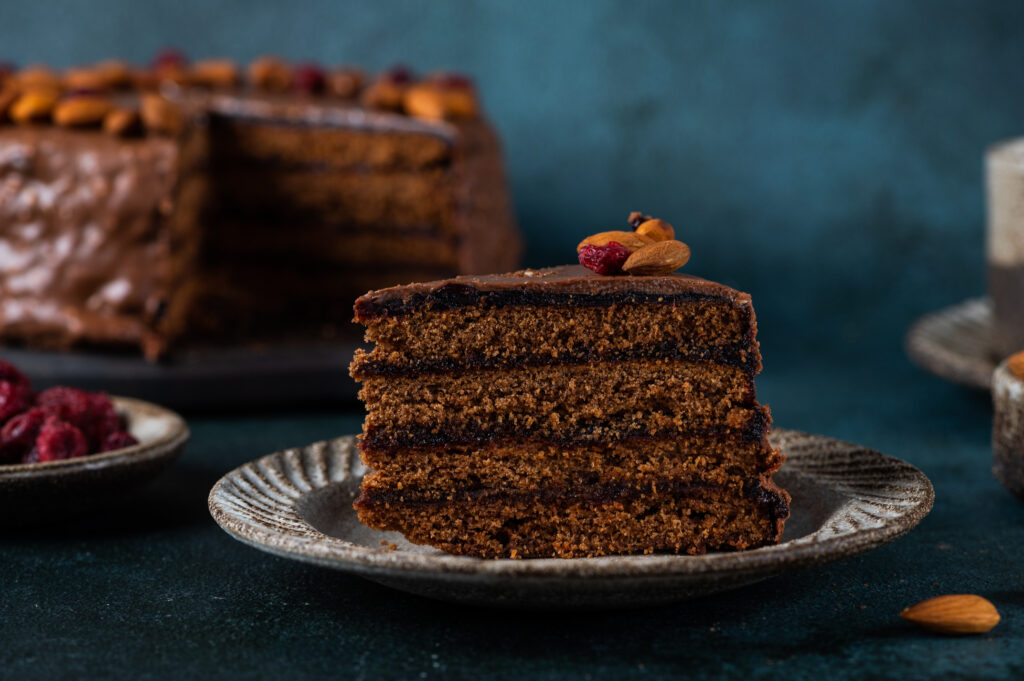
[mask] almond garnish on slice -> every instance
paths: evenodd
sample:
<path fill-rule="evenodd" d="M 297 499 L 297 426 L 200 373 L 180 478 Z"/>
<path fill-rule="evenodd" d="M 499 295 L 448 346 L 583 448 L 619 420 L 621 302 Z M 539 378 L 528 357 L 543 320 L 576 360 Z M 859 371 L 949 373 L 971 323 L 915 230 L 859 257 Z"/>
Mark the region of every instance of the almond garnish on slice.
<path fill-rule="evenodd" d="M 634 232 L 620 231 L 606 231 L 589 236 L 578 244 L 577 249 L 577 254 L 586 245 L 602 247 L 613 241 L 620 244 L 633 252 L 637 251 L 646 246 L 653 244 L 654 240 Z"/>
<path fill-rule="evenodd" d="M 955 594 L 936 597 L 906 608 L 899 613 L 901 617 L 933 632 L 952 635 L 987 633 L 999 623 L 1000 616 L 994 605 L 986 599 L 976 595 L 964 594 Z"/>
<path fill-rule="evenodd" d="M 690 249 L 686 244 L 675 240 L 667 240 L 649 244 L 633 252 L 622 266 L 622 271 L 632 275 L 658 275 L 669 274 L 680 268 L 687 263 L 690 257 Z"/>
<path fill-rule="evenodd" d="M 675 235 L 673 227 L 665 221 L 658 219 L 651 219 L 643 222 L 637 226 L 635 232 L 640 235 L 645 236 L 655 241 L 660 241 L 673 240 Z"/>

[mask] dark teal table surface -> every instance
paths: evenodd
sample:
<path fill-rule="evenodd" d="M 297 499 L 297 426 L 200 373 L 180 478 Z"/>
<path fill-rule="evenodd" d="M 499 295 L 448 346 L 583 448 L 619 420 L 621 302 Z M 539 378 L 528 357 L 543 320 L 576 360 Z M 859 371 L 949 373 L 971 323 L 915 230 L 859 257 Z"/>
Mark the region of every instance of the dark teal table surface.
<path fill-rule="evenodd" d="M 213 523 L 206 509 L 206 494 L 215 480 L 232 467 L 279 448 L 357 431 L 362 416 L 355 412 L 191 418 L 194 438 L 180 464 L 154 485 L 99 516 L 71 520 L 62 528 L 3 537 L 0 601 L 0 678 L 55 678 L 62 675 L 136 679 L 229 676 L 244 678 L 581 678 L 824 678 L 1021 678 L 1024 665 L 1024 508 L 989 475 L 989 406 L 986 397 L 949 386 L 909 366 L 896 343 L 866 356 L 854 348 L 774 362 L 768 356 L 759 394 L 772 405 L 778 424 L 856 441 L 910 461 L 928 473 L 937 490 L 934 511 L 914 532 L 893 544 L 857 558 L 788 575 L 730 593 L 673 606 L 621 612 L 531 614 L 450 605 L 400 593 L 354 577 L 269 556 L 234 541 Z M 923 633 L 897 617 L 900 608 L 930 596 L 953 592 L 979 593 L 996 602 L 1004 621 L 988 635 L 953 640 Z"/>
<path fill-rule="evenodd" d="M 1024 4 L 1010 0 L 703 2 L 687 0 L 454 0 L 434 4 L 407 0 L 283 3 L 266 0 L 7 2 L 0 14 L 0 58 L 63 66 L 117 55 L 141 62 L 163 44 L 179 45 L 192 55 L 247 59 L 268 52 L 329 63 L 361 62 L 376 69 L 401 60 L 421 69 L 457 68 L 475 76 L 488 111 L 502 133 L 516 206 L 528 243 L 526 265 L 539 266 L 567 261 L 582 235 L 618 226 L 631 209 L 667 218 L 694 251 L 688 270 L 751 291 L 758 311 L 766 366 L 758 387 L 779 425 L 847 439 L 908 460 L 928 473 L 937 489 L 934 512 L 911 535 L 869 554 L 688 604 L 626 612 L 535 615 L 451 606 L 394 592 L 359 579 L 274 558 L 237 543 L 217 528 L 206 511 L 207 490 L 226 470 L 273 450 L 358 430 L 358 408 L 223 415 L 188 415 L 195 437 L 181 462 L 155 485 L 100 516 L 72 519 L 60 529 L 0 538 L 0 678 L 459 678 L 744 678 L 803 679 L 1024 678 L 1024 509 L 990 477 L 989 400 L 917 371 L 902 357 L 901 334 L 915 316 L 984 291 L 982 154 L 987 144 L 1024 132 Z M 922 633 L 896 617 L 902 606 L 950 591 L 978 593 L 993 599 L 1005 619 L 990 635 L 950 640 Z"/>

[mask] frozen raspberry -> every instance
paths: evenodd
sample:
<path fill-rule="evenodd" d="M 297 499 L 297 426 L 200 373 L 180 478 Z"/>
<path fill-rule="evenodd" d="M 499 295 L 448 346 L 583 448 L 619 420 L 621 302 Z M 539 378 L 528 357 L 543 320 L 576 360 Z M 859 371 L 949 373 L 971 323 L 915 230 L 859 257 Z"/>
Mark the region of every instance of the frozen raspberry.
<path fill-rule="evenodd" d="M 38 451 L 38 461 L 43 462 L 73 458 L 85 456 L 88 452 L 88 444 L 85 436 L 75 425 L 49 417 L 41 428 L 37 437 L 35 447 Z"/>
<path fill-rule="evenodd" d="M 44 408 L 61 420 L 66 421 L 79 427 L 88 422 L 92 411 L 92 401 L 89 394 L 82 390 L 69 387 L 59 386 L 42 391 L 36 398 L 36 405 Z"/>
<path fill-rule="evenodd" d="M 99 450 L 101 452 L 105 452 L 123 448 L 138 444 L 138 440 L 128 432 L 124 431 L 117 431 L 108 434 L 104 440 Z"/>
<path fill-rule="evenodd" d="M 173 67 L 184 67 L 187 62 L 187 58 L 181 50 L 174 48 L 165 48 L 157 53 L 152 60 L 152 66 L 157 69 Z"/>
<path fill-rule="evenodd" d="M 11 364 L 3 360 L 0 360 L 0 381 L 8 381 L 28 386 L 29 382 L 28 378 L 19 370 Z"/>
<path fill-rule="evenodd" d="M 0 382 L 0 423 L 4 422 L 11 417 L 28 409 L 31 405 L 31 392 L 27 384 L 17 383 L 10 381 L 4 380 Z"/>
<path fill-rule="evenodd" d="M 580 264 L 601 275 L 610 275 L 620 273 L 622 265 L 630 255 L 629 249 L 617 242 L 611 241 L 604 246 L 585 245 L 579 250 L 578 257 Z"/>
<path fill-rule="evenodd" d="M 323 91 L 325 84 L 325 74 L 323 70 L 319 65 L 312 63 L 306 63 L 294 67 L 292 84 L 295 89 L 303 93 L 310 94 L 316 94 Z"/>
<path fill-rule="evenodd" d="M 39 431 L 46 419 L 47 415 L 44 409 L 36 407 L 15 416 L 8 420 L 0 431 L 0 462 L 19 460 L 32 448 Z"/>

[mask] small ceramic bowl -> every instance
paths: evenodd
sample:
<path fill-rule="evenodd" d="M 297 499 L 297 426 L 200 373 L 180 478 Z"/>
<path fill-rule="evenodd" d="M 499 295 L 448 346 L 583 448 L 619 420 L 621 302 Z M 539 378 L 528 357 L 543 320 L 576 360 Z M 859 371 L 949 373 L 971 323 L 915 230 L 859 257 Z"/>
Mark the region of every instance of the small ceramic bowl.
<path fill-rule="evenodd" d="M 125 420 L 129 430 L 140 443 L 130 447 L 94 455 L 64 460 L 30 464 L 0 465 L 0 526 L 20 526 L 34 524 L 92 508 L 150 481 L 170 466 L 183 450 L 189 438 L 189 431 L 183 419 L 177 414 L 157 405 L 129 398 L 111 397 L 115 407 Z"/>
<path fill-rule="evenodd" d="M 1024 380 L 1012 371 L 1008 361 L 1003 361 L 994 372 L 992 389 L 994 413 L 992 441 L 993 453 L 993 474 L 1000 483 L 1024 502 Z"/>

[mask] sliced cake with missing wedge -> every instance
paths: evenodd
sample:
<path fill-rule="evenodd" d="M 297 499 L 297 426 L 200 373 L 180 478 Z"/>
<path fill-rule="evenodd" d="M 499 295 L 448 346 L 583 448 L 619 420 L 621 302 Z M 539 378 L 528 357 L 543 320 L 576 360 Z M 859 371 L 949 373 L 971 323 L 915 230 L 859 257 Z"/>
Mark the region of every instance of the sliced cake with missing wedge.
<path fill-rule="evenodd" d="M 356 316 L 376 348 L 356 355 L 352 368 L 368 412 L 359 448 L 370 469 L 355 505 L 362 523 L 374 528 L 400 532 L 413 542 L 464 555 L 495 558 L 563 557 L 740 550 L 777 543 L 788 514 L 789 496 L 770 480 L 784 456 L 767 442 L 770 412 L 756 401 L 754 377 L 762 368 L 751 297 L 728 287 L 688 275 L 602 276 L 577 265 L 499 275 L 473 276 L 395 287 L 366 294 L 355 303 Z"/>

